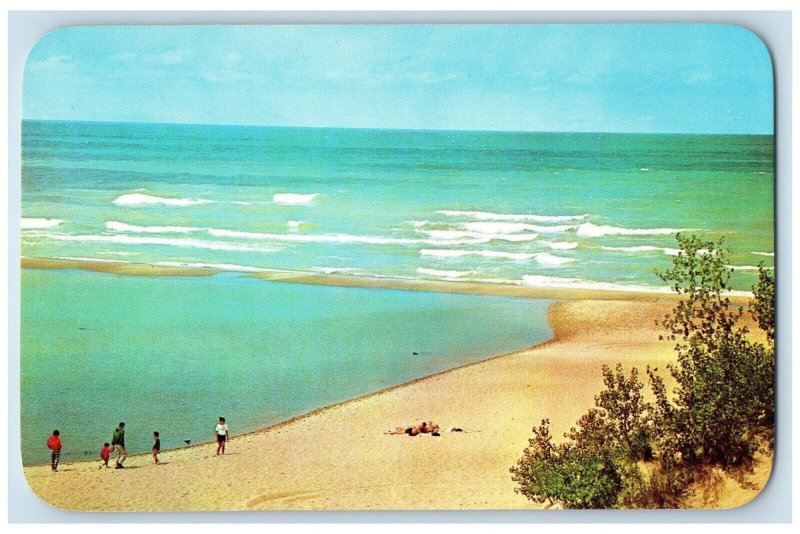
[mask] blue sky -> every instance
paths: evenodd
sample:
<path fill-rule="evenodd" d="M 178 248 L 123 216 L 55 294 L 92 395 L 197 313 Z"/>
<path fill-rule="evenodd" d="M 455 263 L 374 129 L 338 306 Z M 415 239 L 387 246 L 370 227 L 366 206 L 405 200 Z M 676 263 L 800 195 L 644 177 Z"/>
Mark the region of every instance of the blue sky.
<path fill-rule="evenodd" d="M 428 129 L 722 133 L 773 133 L 772 65 L 766 48 L 755 35 L 737 26 L 692 24 L 595 25 L 233 26 L 133 26 L 65 28 L 45 35 L 31 51 L 25 68 L 23 92 L 23 118 L 38 119 Z"/>

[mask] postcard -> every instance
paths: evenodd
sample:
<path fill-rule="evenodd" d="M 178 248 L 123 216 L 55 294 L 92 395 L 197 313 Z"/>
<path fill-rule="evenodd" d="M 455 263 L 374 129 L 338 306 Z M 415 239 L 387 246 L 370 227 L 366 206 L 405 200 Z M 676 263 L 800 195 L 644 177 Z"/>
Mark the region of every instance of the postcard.
<path fill-rule="evenodd" d="M 79 511 L 629 509 L 735 508 L 755 499 L 771 475 L 775 428 L 775 156 L 772 62 L 764 42 L 744 27 L 720 24 L 366 24 L 358 25 L 148 25 L 64 27 L 47 34 L 33 47 L 24 70 L 21 192 L 21 426 L 23 474 L 34 493 L 53 507 Z"/>

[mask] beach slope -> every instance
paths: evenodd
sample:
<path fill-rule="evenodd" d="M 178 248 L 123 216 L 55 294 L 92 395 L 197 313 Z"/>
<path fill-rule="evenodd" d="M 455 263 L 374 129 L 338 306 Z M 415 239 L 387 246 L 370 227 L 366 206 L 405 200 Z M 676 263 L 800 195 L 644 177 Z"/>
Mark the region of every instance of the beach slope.
<path fill-rule="evenodd" d="M 148 454 L 130 457 L 124 470 L 99 469 L 96 462 L 67 463 L 55 474 L 46 466 L 25 467 L 24 473 L 33 491 L 49 504 L 70 510 L 123 511 L 260 510 L 520 509 L 537 507 L 515 492 L 509 471 L 526 447 L 532 426 L 549 417 L 553 435 L 559 439 L 594 402 L 594 397 L 603 387 L 601 367 L 619 362 L 626 368 L 664 367 L 675 358 L 672 343 L 657 340 L 661 330 L 654 322 L 664 316 L 675 303 L 659 301 L 579 300 L 551 304 L 548 317 L 555 337 L 545 344 L 431 376 L 368 396 L 328 407 L 267 429 L 233 437 L 224 456 L 217 456 L 211 443 L 162 452 L 163 465 L 155 466 Z M 770 475 L 769 459 L 760 462 L 747 490 L 721 476 L 720 482 L 692 504 L 704 508 L 730 508 L 744 504 L 756 496 Z M 431 419 L 442 426 L 441 437 L 384 434 L 387 429 L 416 423 Z M 452 427 L 462 428 L 465 432 L 449 432 Z"/>

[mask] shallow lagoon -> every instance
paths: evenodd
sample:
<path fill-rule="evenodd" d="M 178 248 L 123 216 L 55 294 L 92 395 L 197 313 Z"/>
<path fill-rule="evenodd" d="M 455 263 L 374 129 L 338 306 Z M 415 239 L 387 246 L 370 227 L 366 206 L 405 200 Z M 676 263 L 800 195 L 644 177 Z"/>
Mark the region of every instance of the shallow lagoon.
<path fill-rule="evenodd" d="M 49 458 L 43 442 L 55 427 L 62 431 L 65 461 L 96 457 L 119 421 L 126 421 L 126 443 L 131 453 L 149 451 L 153 430 L 159 430 L 164 448 L 210 440 L 217 416 L 226 416 L 233 435 L 266 426 L 308 411 L 477 360 L 544 341 L 552 335 L 545 317 L 549 301 L 449 294 L 286 284 L 249 279 L 231 274 L 205 278 L 120 276 L 69 270 L 26 270 L 22 271 L 21 398 L 23 463 L 43 463 Z"/>

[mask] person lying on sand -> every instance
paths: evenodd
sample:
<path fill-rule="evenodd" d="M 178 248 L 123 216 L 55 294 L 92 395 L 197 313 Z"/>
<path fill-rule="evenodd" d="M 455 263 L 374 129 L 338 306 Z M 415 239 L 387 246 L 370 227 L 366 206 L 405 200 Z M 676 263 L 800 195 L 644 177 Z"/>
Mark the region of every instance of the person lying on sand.
<path fill-rule="evenodd" d="M 430 421 L 422 421 L 418 426 L 404 427 L 395 427 L 395 429 L 387 431 L 386 434 L 397 435 L 407 434 L 413 436 L 426 433 L 430 433 L 439 436 L 439 425 Z"/>

